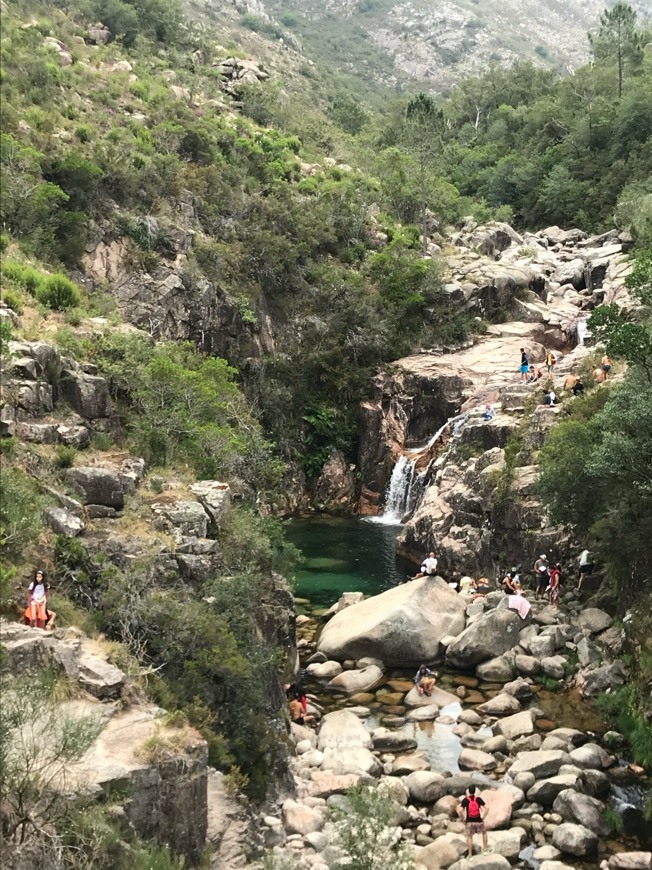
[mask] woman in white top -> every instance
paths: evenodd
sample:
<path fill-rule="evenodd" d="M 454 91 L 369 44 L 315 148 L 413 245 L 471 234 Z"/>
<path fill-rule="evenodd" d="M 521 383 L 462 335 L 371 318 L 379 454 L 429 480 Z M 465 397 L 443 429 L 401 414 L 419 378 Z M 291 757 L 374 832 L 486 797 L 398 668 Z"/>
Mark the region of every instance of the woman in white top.
<path fill-rule="evenodd" d="M 39 569 L 35 573 L 34 578 L 29 586 L 30 597 L 24 616 L 29 623 L 31 627 L 37 627 L 51 630 L 54 624 L 56 617 L 56 612 L 47 609 L 49 585 L 47 584 L 43 570 Z"/>

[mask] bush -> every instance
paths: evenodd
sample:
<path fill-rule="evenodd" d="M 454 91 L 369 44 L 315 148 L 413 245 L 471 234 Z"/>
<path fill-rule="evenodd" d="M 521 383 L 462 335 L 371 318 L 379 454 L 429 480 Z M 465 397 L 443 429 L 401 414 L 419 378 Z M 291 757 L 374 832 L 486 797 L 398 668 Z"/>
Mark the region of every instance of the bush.
<path fill-rule="evenodd" d="M 5 304 L 17 314 L 20 315 L 23 311 L 23 301 L 21 296 L 13 290 L 2 290 L 2 298 Z"/>
<path fill-rule="evenodd" d="M 57 468 L 64 469 L 71 468 L 74 464 L 77 454 L 77 450 L 73 447 L 63 445 L 57 446 L 54 463 Z"/>
<path fill-rule="evenodd" d="M 2 233 L 0 236 L 0 253 L 4 253 L 10 245 L 10 238 L 8 234 Z"/>
<path fill-rule="evenodd" d="M 0 499 L 0 556 L 9 559 L 18 559 L 22 556 L 27 545 L 36 538 L 43 526 L 42 517 L 43 500 L 33 479 L 19 469 L 2 467 L 2 499 Z"/>
<path fill-rule="evenodd" d="M 79 306 L 81 299 L 81 295 L 77 286 L 65 276 L 61 274 L 56 274 L 47 278 L 38 292 L 38 298 L 40 302 L 55 311 L 64 311 L 72 307 Z"/>

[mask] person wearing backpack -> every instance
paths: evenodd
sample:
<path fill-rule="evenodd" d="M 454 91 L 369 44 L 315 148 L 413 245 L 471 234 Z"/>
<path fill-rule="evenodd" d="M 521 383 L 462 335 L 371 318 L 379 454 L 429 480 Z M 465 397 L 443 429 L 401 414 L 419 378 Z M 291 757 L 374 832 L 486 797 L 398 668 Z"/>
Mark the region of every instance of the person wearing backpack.
<path fill-rule="evenodd" d="M 482 833 L 483 852 L 488 851 L 488 838 L 484 823 L 484 819 L 487 809 L 484 800 L 480 797 L 476 795 L 476 786 L 472 784 L 468 787 L 466 795 L 461 801 L 458 808 L 458 813 L 466 824 L 468 847 L 468 857 L 471 858 L 473 854 L 473 835 L 477 833 Z"/>

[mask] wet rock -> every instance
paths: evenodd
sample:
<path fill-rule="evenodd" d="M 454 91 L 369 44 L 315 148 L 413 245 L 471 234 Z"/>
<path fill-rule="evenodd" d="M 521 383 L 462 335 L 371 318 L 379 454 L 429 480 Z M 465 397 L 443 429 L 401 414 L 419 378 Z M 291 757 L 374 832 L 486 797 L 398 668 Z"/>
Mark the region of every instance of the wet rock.
<path fill-rule="evenodd" d="M 372 731 L 373 745 L 374 750 L 379 751 L 400 752 L 417 748 L 417 741 L 409 734 L 405 731 L 394 731 L 384 728 L 379 728 Z"/>
<path fill-rule="evenodd" d="M 405 776 L 417 771 L 428 770 L 430 766 L 428 761 L 424 758 L 414 754 L 402 755 L 396 758 L 392 765 L 392 776 Z"/>
<path fill-rule="evenodd" d="M 430 721 L 436 719 L 439 715 L 440 709 L 437 705 L 429 704 L 423 707 L 419 707 L 409 710 L 407 714 L 407 718 L 414 721 Z"/>
<path fill-rule="evenodd" d="M 459 699 L 455 696 L 440 688 L 435 686 L 430 695 L 419 694 L 415 686 L 407 695 L 404 700 L 405 705 L 409 707 L 426 707 L 435 704 L 441 708 L 453 704 L 459 704 Z"/>

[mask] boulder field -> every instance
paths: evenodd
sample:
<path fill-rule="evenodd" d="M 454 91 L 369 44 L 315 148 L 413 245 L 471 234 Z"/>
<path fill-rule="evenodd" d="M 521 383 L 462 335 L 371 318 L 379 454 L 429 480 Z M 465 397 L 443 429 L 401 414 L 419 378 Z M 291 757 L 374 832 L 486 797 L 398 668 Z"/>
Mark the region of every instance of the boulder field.
<path fill-rule="evenodd" d="M 618 851 L 607 811 L 612 781 L 620 782 L 623 770 L 612 750 L 621 738 L 613 731 L 602 736 L 583 728 L 561 727 L 539 703 L 537 677 L 558 673 L 580 709 L 579 693 L 592 685 L 593 673 L 607 671 L 611 687 L 622 681 L 621 663 L 612 660 L 615 641 L 611 618 L 601 610 L 581 608 L 571 595 L 559 612 L 537 601 L 525 620 L 507 608 L 506 595 L 494 592 L 475 602 L 451 591 L 440 579 L 422 579 L 369 599 L 347 593 L 328 613 L 325 625 L 307 615 L 300 618 L 298 647 L 316 694 L 309 694 L 309 710 L 317 720 L 314 728 L 291 725 L 296 755 L 292 763 L 293 789 L 263 821 L 262 840 L 280 857 L 292 859 L 298 868 L 325 870 L 341 858 L 332 808 L 346 806 L 346 790 L 357 784 L 384 790 L 395 808 L 392 823 L 414 856 L 415 870 L 528 868 L 524 848 L 542 870 L 557 870 L 600 865 L 603 870 L 652 867 L 652 853 Z M 475 858 L 466 859 L 466 831 L 457 814 L 458 801 L 472 782 L 488 806 L 486 821 L 490 853 L 481 856 L 481 836 L 474 837 Z M 418 695 L 409 677 L 387 672 L 398 663 L 421 661 L 445 661 L 448 670 L 429 697 Z M 429 607 L 441 605 L 440 622 L 431 619 Z M 366 686 L 358 675 L 374 677 Z M 413 658 L 407 650 L 420 650 Z"/>

